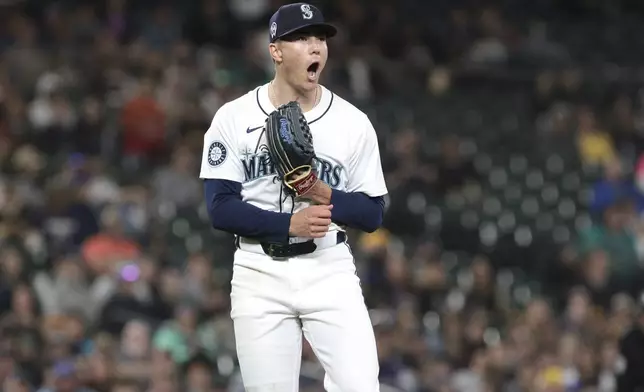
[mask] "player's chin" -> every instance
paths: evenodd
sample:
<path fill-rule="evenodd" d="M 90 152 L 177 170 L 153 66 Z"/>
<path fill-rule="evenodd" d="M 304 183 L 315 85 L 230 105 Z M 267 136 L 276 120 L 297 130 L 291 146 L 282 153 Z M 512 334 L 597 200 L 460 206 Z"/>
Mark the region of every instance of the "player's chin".
<path fill-rule="evenodd" d="M 303 86 L 303 90 L 308 91 L 313 91 L 318 85 L 318 78 L 316 78 L 312 79 L 307 77 L 303 83 L 302 88 Z"/>

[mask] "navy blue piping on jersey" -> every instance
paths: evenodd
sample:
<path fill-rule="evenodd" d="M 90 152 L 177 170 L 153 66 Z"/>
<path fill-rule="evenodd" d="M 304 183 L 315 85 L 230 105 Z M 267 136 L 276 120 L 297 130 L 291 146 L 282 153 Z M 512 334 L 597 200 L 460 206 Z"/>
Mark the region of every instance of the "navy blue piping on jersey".
<path fill-rule="evenodd" d="M 308 122 L 309 125 L 319 120 L 326 115 L 329 111 L 334 101 L 334 93 L 330 91 L 329 91 L 331 95 L 330 101 L 328 106 L 322 114 L 318 117 Z M 263 113 L 267 116 L 269 116 L 269 113 L 262 107 L 259 96 L 259 92 L 262 88 L 257 88 L 256 93 L 256 101 L 258 106 Z"/>
<path fill-rule="evenodd" d="M 333 206 L 332 213 L 332 220 L 339 224 L 344 225 L 370 233 L 378 229 L 381 225 L 383 220 L 385 203 L 383 197 L 372 197 L 360 192 L 344 192 L 336 189 L 332 189 L 331 202 Z"/>
<path fill-rule="evenodd" d="M 275 243 L 284 243 L 288 242 L 291 214 L 268 211 L 242 201 L 241 192 L 242 186 L 240 182 L 218 179 L 205 179 L 204 184 L 204 190 L 208 212 L 213 228 L 243 237 L 253 238 L 263 241 Z"/>

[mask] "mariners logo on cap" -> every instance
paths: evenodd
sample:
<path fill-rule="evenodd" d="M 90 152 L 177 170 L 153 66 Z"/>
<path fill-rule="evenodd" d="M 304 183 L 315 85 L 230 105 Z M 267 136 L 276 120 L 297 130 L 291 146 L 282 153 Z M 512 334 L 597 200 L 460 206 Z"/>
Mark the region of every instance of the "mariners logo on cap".
<path fill-rule="evenodd" d="M 307 20 L 312 19 L 313 15 L 313 12 L 308 4 L 302 4 L 300 8 L 302 12 L 302 17 Z"/>
<path fill-rule="evenodd" d="M 270 27 L 270 32 L 271 38 L 274 38 L 277 32 L 277 23 L 275 22 L 273 22 Z"/>

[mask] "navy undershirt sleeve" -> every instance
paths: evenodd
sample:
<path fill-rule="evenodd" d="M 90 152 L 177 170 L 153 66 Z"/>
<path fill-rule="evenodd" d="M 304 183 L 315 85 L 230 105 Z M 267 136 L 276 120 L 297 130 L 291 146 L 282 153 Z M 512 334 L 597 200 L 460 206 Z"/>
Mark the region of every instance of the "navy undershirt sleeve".
<path fill-rule="evenodd" d="M 333 205 L 332 218 L 335 222 L 370 233 L 378 229 L 382 224 L 384 212 L 384 197 L 371 197 L 361 192 L 350 193 L 332 189 L 331 200 L 331 204 Z"/>
<path fill-rule="evenodd" d="M 241 184 L 234 181 L 215 179 L 205 179 L 204 184 L 204 191 L 209 215 L 213 228 L 243 237 L 247 237 L 269 242 L 281 243 L 288 242 L 291 214 L 268 211 L 242 201 L 241 194 Z"/>

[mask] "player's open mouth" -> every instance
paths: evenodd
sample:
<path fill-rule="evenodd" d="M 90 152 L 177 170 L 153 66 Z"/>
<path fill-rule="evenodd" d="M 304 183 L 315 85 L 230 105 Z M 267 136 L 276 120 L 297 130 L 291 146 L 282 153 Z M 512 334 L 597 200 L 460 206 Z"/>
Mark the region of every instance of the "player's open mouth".
<path fill-rule="evenodd" d="M 318 62 L 314 62 L 307 68 L 307 72 L 309 79 L 309 80 L 313 81 L 317 79 L 317 74 L 319 69 L 320 63 Z"/>

